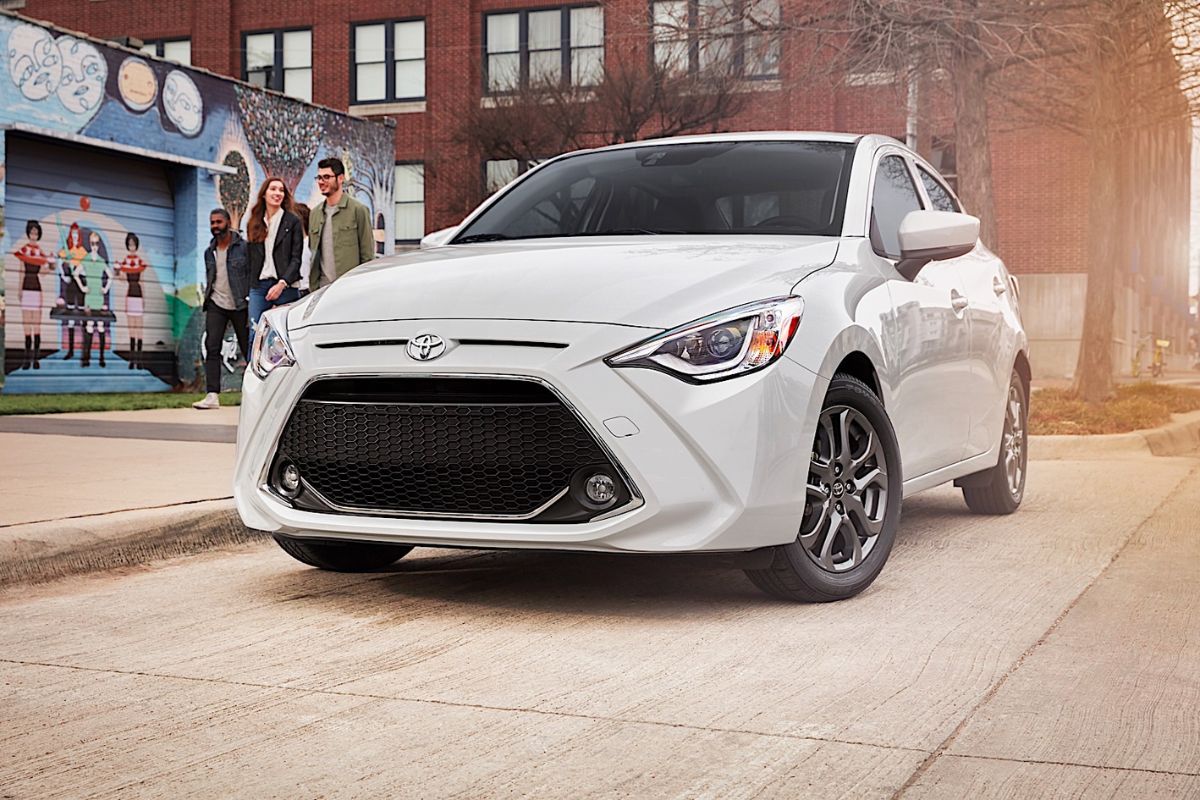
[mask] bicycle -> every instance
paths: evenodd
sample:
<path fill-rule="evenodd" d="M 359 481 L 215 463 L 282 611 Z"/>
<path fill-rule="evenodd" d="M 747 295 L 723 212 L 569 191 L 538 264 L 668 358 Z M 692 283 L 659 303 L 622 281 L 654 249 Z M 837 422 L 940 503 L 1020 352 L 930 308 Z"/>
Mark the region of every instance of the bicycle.
<path fill-rule="evenodd" d="M 1167 350 L 1169 349 L 1171 342 L 1167 339 L 1160 339 L 1156 338 L 1154 341 L 1154 347 L 1150 367 L 1152 377 L 1161 377 L 1164 370 Z"/>

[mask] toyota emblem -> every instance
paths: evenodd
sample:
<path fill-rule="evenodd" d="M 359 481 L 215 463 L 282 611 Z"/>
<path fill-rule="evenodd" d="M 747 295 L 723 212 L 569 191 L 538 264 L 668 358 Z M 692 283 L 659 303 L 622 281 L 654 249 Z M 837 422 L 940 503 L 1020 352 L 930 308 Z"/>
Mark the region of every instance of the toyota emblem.
<path fill-rule="evenodd" d="M 406 353 L 415 360 L 424 361 L 433 360 L 443 355 L 446 349 L 446 343 L 441 337 L 431 334 L 421 334 L 410 340 L 406 347 Z"/>

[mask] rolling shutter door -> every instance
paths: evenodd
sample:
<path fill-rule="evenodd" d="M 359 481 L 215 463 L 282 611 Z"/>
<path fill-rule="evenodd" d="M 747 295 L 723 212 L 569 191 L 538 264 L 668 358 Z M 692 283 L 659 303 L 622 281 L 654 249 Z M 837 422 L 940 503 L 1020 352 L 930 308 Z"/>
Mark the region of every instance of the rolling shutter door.
<path fill-rule="evenodd" d="M 98 150 L 9 135 L 7 143 L 7 200 L 4 257 L 6 305 L 4 393 L 162 391 L 175 382 L 174 342 L 167 295 L 173 293 L 175 252 L 173 197 L 163 164 Z M 25 338 L 29 334 L 40 336 L 40 351 L 31 359 Z"/>

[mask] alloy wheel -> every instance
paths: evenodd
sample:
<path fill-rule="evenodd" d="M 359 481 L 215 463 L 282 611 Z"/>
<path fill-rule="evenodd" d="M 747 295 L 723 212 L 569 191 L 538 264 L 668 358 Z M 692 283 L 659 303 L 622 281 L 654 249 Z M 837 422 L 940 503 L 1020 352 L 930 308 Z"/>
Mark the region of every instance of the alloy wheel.
<path fill-rule="evenodd" d="M 1003 442 L 1003 456 L 1005 472 L 1009 491 L 1014 498 L 1019 498 L 1023 490 L 1026 464 L 1025 457 L 1026 440 L 1025 429 L 1024 398 L 1018 385 L 1010 385 L 1008 396 Z"/>
<path fill-rule="evenodd" d="M 826 571 L 839 573 L 848 571 L 863 563 L 874 547 L 883 524 L 890 497 L 886 458 L 878 433 L 864 414 L 849 406 L 838 405 L 823 409 L 819 418 L 807 482 L 805 511 L 800 530 L 799 543 L 817 565 Z"/>

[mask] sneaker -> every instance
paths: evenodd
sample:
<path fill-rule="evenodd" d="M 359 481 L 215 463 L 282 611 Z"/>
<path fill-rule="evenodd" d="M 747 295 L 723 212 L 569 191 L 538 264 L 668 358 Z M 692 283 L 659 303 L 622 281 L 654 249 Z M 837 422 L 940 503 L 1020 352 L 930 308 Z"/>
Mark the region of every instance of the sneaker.
<path fill-rule="evenodd" d="M 219 396 L 217 393 L 209 392 L 203 399 L 192 404 L 194 408 L 200 410 L 215 409 L 220 407 Z"/>

